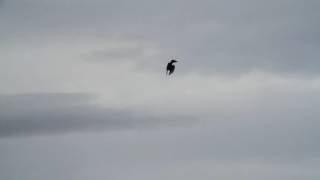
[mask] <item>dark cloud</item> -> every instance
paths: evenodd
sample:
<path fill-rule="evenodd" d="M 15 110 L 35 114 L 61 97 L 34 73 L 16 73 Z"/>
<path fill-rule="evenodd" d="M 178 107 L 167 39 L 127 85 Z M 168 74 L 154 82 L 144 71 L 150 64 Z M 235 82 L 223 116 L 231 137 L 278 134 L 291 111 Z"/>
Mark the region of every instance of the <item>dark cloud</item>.
<path fill-rule="evenodd" d="M 94 98 L 86 94 L 30 94 L 20 95 L 0 96 L 0 137 L 13 136 L 24 136 L 41 134 L 62 133 L 77 131 L 117 130 L 128 129 L 153 128 L 163 126 L 175 126 L 177 122 L 173 120 L 166 122 L 155 117 L 136 113 L 134 112 L 102 108 L 89 102 Z"/>

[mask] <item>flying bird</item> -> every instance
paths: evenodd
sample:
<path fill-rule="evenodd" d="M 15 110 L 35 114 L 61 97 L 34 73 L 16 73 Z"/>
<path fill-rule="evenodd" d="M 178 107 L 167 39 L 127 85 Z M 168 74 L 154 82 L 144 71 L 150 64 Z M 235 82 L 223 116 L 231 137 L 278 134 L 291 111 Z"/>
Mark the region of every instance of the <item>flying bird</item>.
<path fill-rule="evenodd" d="M 174 62 L 175 63 L 179 61 L 173 59 L 173 60 L 170 61 L 167 65 L 166 71 L 166 75 L 170 75 L 174 72 L 175 68 Z"/>

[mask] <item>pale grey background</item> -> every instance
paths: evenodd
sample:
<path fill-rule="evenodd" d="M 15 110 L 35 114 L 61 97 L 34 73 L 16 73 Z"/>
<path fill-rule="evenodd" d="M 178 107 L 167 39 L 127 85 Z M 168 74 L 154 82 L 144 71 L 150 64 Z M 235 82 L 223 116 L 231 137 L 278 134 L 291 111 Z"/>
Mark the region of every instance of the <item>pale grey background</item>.
<path fill-rule="evenodd" d="M 13 180 L 78 180 L 169 179 L 270 180 L 314 180 L 320 178 L 320 155 L 319 130 L 320 80 L 319 76 L 320 38 L 320 2 L 315 0 L 300 1 L 296 0 L 202 0 L 198 1 L 184 0 L 167 0 L 159 1 L 147 0 L 1 0 L 0 8 L 0 179 Z M 171 57 L 179 59 L 174 77 L 165 77 L 165 65 Z"/>

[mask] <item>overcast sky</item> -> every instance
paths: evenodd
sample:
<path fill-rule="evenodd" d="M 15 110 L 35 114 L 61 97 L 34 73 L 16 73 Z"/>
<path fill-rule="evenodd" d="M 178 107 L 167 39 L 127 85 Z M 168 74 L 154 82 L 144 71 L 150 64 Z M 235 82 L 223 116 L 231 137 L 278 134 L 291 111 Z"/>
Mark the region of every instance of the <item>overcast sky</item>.
<path fill-rule="evenodd" d="M 319 108 L 320 104 L 320 1 L 316 0 L 160 0 L 0 0 L 0 179 L 13 180 L 106 180 L 164 180 L 191 180 L 195 179 L 240 180 L 312 180 L 320 178 L 320 120 Z M 165 77 L 165 65 L 172 58 L 178 59 L 175 73 L 170 77 Z"/>

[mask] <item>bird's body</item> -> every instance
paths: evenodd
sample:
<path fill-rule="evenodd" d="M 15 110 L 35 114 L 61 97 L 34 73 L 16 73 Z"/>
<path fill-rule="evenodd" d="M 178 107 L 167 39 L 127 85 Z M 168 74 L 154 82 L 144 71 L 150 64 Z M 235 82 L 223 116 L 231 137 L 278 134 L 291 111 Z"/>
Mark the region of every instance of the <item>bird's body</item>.
<path fill-rule="evenodd" d="M 174 63 L 179 62 L 175 60 L 171 60 L 167 65 L 166 72 L 167 75 L 170 75 L 174 72 L 175 68 Z"/>

